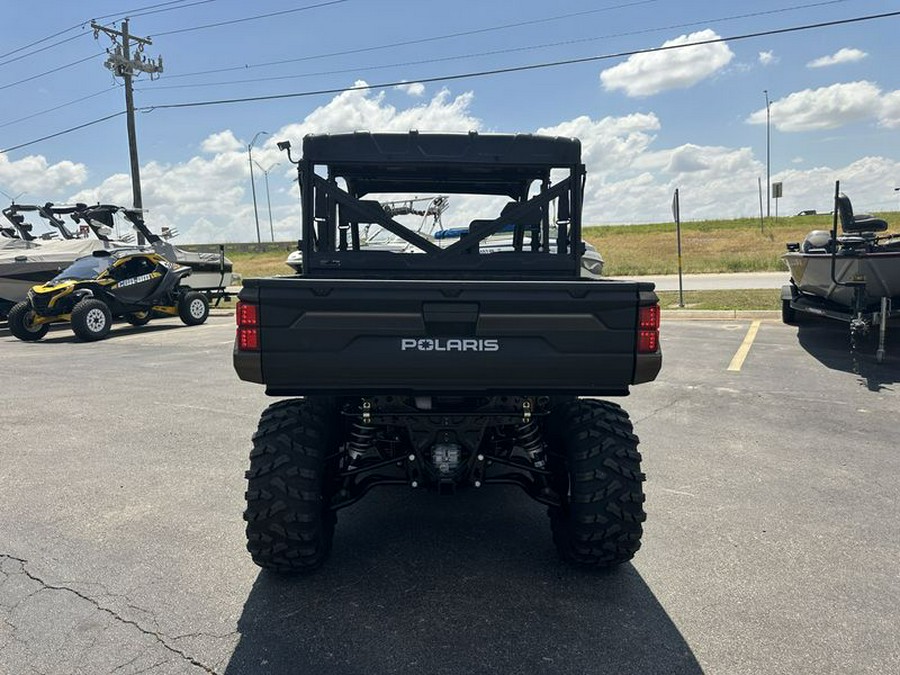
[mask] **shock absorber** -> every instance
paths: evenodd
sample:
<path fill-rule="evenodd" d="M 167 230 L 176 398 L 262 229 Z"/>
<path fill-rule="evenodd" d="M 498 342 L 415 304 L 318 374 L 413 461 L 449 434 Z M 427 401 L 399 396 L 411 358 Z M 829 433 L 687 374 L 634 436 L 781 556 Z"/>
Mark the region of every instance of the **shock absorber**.
<path fill-rule="evenodd" d="M 536 468 L 543 469 L 546 463 L 545 459 L 544 446 L 540 428 L 533 418 L 528 421 L 516 427 L 517 439 L 518 444 L 525 452 Z"/>
<path fill-rule="evenodd" d="M 357 459 L 373 448 L 373 444 L 376 433 L 376 428 L 372 425 L 363 421 L 353 421 L 352 426 L 347 443 L 347 449 L 349 460 L 347 468 L 354 469 Z"/>

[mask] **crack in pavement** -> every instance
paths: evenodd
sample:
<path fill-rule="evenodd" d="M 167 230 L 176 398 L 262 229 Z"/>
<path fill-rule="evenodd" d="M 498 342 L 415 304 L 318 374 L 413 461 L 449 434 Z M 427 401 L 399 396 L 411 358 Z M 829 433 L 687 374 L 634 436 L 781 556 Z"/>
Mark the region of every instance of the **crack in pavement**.
<path fill-rule="evenodd" d="M 684 401 L 684 399 L 678 399 L 670 402 L 649 412 L 641 417 L 632 419 L 632 423 L 636 425 L 647 420 L 652 418 Z"/>
<path fill-rule="evenodd" d="M 42 588 L 28 596 L 29 597 L 44 589 L 69 592 L 91 604 L 100 611 L 110 616 L 116 621 L 133 627 L 146 636 L 154 638 L 162 647 L 173 654 L 177 655 L 192 665 L 202 669 L 211 675 L 219 675 L 216 671 L 183 651 L 172 645 L 161 635 L 157 632 L 147 630 L 135 621 L 123 617 L 113 610 L 103 606 L 97 601 L 72 588 L 50 584 L 32 573 L 27 568 L 27 561 L 8 554 L 0 553 L 0 559 L 5 559 L 19 563 L 23 574 L 30 579 L 39 584 Z"/>

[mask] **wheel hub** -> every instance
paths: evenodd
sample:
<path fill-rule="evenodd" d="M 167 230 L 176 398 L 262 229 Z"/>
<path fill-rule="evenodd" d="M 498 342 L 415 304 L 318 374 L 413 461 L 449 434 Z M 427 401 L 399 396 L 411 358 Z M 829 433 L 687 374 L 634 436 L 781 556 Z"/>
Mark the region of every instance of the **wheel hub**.
<path fill-rule="evenodd" d="M 85 322 L 88 328 L 93 332 L 98 332 L 102 331 L 106 324 L 106 320 L 103 312 L 98 309 L 92 309 L 86 314 Z"/>

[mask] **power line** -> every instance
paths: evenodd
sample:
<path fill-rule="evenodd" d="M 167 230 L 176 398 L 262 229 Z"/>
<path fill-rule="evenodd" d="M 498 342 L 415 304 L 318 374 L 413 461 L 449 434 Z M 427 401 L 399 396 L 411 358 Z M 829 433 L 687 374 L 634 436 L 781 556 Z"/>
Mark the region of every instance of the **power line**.
<path fill-rule="evenodd" d="M 18 149 L 67 134 L 123 115 L 127 112 L 123 110 L 104 117 L 87 122 L 31 141 L 4 149 L 0 150 L 0 154 L 4 154 Z"/>
<path fill-rule="evenodd" d="M 770 30 L 725 37 L 712 38 L 689 43 L 660 46 L 656 47 L 594 56 L 471 72 L 452 75 L 423 78 L 416 78 L 414 82 L 427 83 L 451 81 L 542 69 L 562 66 L 579 64 L 705 45 L 792 33 L 900 16 L 900 11 L 891 12 Z M 394 87 L 410 83 L 407 79 L 391 82 L 358 86 L 316 90 L 292 93 L 157 105 L 140 108 L 144 113 L 159 109 L 174 109 L 296 98 L 339 93 L 355 90 L 368 90 Z"/>
<path fill-rule="evenodd" d="M 286 64 L 375 51 L 473 35 L 573 18 L 580 16 L 658 2 L 660 0 L 640 0 L 633 2 L 607 7 L 548 17 L 453 33 L 412 40 L 328 53 L 251 65 L 237 66 L 195 72 L 169 76 L 169 79 L 241 70 L 252 68 Z M 838 2 L 843 2 L 848 0 L 832 0 Z"/>
<path fill-rule="evenodd" d="M 35 75 L 4 85 L 0 86 L 0 90 L 2 90 L 40 78 L 57 72 L 79 64 L 89 60 L 95 59 L 99 56 L 104 56 L 106 52 L 101 52 L 77 60 L 64 65 L 55 67 L 51 69 Z"/>
<path fill-rule="evenodd" d="M 379 65 L 357 67 L 281 76 L 262 77 L 215 82 L 206 82 L 177 85 L 166 85 L 141 88 L 140 91 L 152 91 L 172 89 L 207 87 L 297 79 L 320 76 L 333 75 L 444 62 L 463 59 L 475 58 L 564 46 L 614 38 L 628 37 L 657 32 L 686 28 L 718 22 L 732 21 L 846 2 L 848 0 L 825 0 L 793 7 L 762 11 L 653 28 L 555 42 L 493 50 L 483 52 Z"/>
<path fill-rule="evenodd" d="M 344 3 L 349 0 L 328 0 L 317 4 L 296 8 L 252 16 L 209 24 L 155 33 L 153 37 L 158 37 L 188 32 L 210 28 L 218 27 L 278 16 Z"/>
<path fill-rule="evenodd" d="M 588 57 L 505 68 L 426 78 L 416 78 L 416 82 L 427 83 L 458 80 L 600 61 L 637 55 L 733 41 L 738 41 L 838 26 L 900 16 L 900 11 L 891 12 L 784 28 L 697 41 L 689 43 L 656 47 Z M 313 96 L 342 93 L 354 90 L 369 90 L 381 88 L 388 88 L 409 84 L 409 80 L 386 83 L 263 96 L 149 106 L 138 109 L 143 112 L 166 109 L 174 109 Z M 0 150 L 0 155 L 78 130 L 125 114 L 125 110 L 46 136 Z"/>
<path fill-rule="evenodd" d="M 83 32 L 78 34 L 53 43 L 40 48 L 40 49 L 35 50 L 0 63 L 0 66 L 5 66 L 11 63 L 16 62 L 34 55 L 48 50 L 60 45 L 67 43 L 85 36 L 89 34 L 88 32 Z"/>
<path fill-rule="evenodd" d="M 94 21 L 112 17 L 122 17 L 135 18 L 141 16 L 183 9 L 197 5 L 206 4 L 217 0 L 198 0 L 185 4 L 188 0 L 169 0 L 168 2 L 164 2 L 124 11 L 117 12 L 101 16 L 95 17 Z M 177 7 L 171 7 L 171 5 L 181 5 Z"/>
<path fill-rule="evenodd" d="M 164 2 L 115 13 L 99 16 L 94 19 L 99 20 L 112 17 L 133 16 L 141 16 L 182 9 L 197 5 L 210 3 L 217 0 L 198 0 L 185 4 L 189 0 L 169 0 L 168 2 Z M 0 59 L 2 59 L 77 29 L 86 27 L 91 21 L 87 20 L 0 55 Z M 0 63 L 1 66 L 26 58 L 79 38 L 87 34 L 87 30 L 77 35 L 67 38 L 7 61 Z M 170 5 L 181 5 L 176 7 Z"/>
<path fill-rule="evenodd" d="M 0 124 L 0 129 L 9 126 L 67 107 L 91 99 L 115 89 L 118 86 L 114 84 L 112 86 L 88 95 L 81 96 L 78 98 L 38 112 L 6 122 Z"/>
<path fill-rule="evenodd" d="M 83 24 L 79 24 L 57 32 L 18 48 L 12 50 L 6 53 L 0 55 L 0 59 L 1 59 L 27 49 L 59 36 L 76 29 Z"/>

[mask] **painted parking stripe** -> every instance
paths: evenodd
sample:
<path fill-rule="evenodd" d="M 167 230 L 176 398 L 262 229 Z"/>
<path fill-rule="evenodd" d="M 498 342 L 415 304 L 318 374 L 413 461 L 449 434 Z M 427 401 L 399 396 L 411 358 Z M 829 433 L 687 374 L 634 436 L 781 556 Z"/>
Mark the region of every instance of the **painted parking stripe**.
<path fill-rule="evenodd" d="M 741 345 L 731 361 L 727 369 L 729 371 L 736 372 L 740 371 L 754 341 L 758 332 L 762 320 L 757 319 L 752 322 L 744 339 Z"/>

